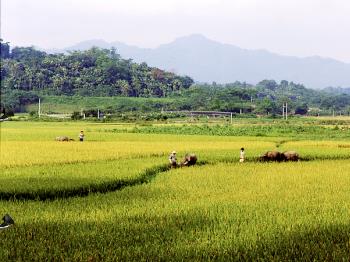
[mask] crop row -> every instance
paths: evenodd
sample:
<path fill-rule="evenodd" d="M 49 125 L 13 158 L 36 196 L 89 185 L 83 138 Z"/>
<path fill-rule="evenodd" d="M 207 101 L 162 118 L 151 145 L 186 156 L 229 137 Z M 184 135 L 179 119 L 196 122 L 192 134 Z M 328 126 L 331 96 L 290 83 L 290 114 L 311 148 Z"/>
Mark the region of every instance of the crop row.
<path fill-rule="evenodd" d="M 350 127 L 346 126 L 338 127 L 339 126 L 330 127 L 307 125 L 279 124 L 270 124 L 268 125 L 186 125 L 178 126 L 174 125 L 160 126 L 152 126 L 136 127 L 129 131 L 133 133 L 162 134 L 176 134 L 199 135 L 230 136 L 245 136 L 268 137 L 292 137 L 312 139 L 324 138 L 325 137 L 335 139 L 342 139 L 350 137 Z M 114 132 L 124 132 L 120 129 L 115 129 Z"/>

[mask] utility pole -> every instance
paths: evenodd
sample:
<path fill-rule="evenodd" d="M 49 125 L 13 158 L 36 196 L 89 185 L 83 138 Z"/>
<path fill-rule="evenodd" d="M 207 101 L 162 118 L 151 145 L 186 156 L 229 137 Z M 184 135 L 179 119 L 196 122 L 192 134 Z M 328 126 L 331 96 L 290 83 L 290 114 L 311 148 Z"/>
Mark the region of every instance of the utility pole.
<path fill-rule="evenodd" d="M 283 119 L 287 120 L 288 118 L 288 106 L 287 102 L 285 103 L 283 103 L 282 114 Z"/>
<path fill-rule="evenodd" d="M 230 116 L 231 124 L 233 123 L 233 113 L 231 112 Z"/>
<path fill-rule="evenodd" d="M 98 120 L 100 117 L 100 112 L 98 108 L 97 116 Z"/>
<path fill-rule="evenodd" d="M 39 97 L 39 101 L 38 112 L 38 116 L 40 119 L 41 115 L 41 101 Z"/>
<path fill-rule="evenodd" d="M 80 114 L 83 118 L 84 120 L 86 117 L 86 116 L 84 112 L 83 113 L 83 108 L 81 108 L 81 113 Z"/>

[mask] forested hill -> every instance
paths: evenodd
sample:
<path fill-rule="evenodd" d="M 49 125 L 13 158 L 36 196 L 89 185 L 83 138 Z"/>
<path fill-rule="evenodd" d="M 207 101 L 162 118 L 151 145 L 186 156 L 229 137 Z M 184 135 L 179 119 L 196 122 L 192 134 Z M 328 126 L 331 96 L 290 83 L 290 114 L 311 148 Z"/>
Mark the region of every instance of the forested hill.
<path fill-rule="evenodd" d="M 284 103 L 288 102 L 288 108 L 297 114 L 306 114 L 312 111 L 331 114 L 334 110 L 344 114 L 350 114 L 350 96 L 347 89 L 339 89 L 329 88 L 323 91 L 319 90 L 307 89 L 303 85 L 283 80 L 278 83 L 273 80 L 263 80 L 254 85 L 236 81 L 230 84 L 199 84 L 193 85 L 193 80 L 187 76 L 181 76 L 149 66 L 145 63 L 138 64 L 128 60 L 122 59 L 115 49 L 105 49 L 93 48 L 83 51 L 73 51 L 67 54 L 48 54 L 30 47 L 16 47 L 11 50 L 7 43 L 1 43 L 1 113 L 25 111 L 25 105 L 38 102 L 39 97 L 52 96 L 101 97 L 119 96 L 130 97 L 168 97 L 158 101 L 156 106 L 150 110 L 206 110 L 224 111 L 260 114 L 280 114 Z M 115 107 L 112 111 L 118 111 L 122 110 Z M 133 105 L 125 108 L 139 108 Z M 104 104 L 98 107 L 103 108 Z"/>
<path fill-rule="evenodd" d="M 192 85 L 193 81 L 189 76 L 181 76 L 152 67 L 150 67 L 145 63 L 138 64 L 121 58 L 114 48 L 108 49 L 91 48 L 85 51 L 74 51 L 68 54 L 48 54 L 44 52 L 36 50 L 32 47 L 16 47 L 10 50 L 8 43 L 1 43 L 1 88 L 7 90 L 15 90 L 34 91 L 41 94 L 62 95 L 103 96 L 157 97 L 165 97 L 172 92 L 188 88 Z"/>

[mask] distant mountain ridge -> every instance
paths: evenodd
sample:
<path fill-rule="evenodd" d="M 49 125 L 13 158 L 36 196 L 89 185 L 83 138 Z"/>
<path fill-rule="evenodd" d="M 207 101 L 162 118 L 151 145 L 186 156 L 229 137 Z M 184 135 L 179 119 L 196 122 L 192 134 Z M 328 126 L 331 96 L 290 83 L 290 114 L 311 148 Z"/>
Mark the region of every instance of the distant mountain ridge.
<path fill-rule="evenodd" d="M 199 82 L 207 82 L 228 83 L 238 81 L 255 84 L 264 79 L 273 79 L 277 81 L 285 80 L 303 84 L 309 88 L 319 89 L 331 86 L 338 87 L 350 87 L 350 64 L 327 58 L 322 58 L 317 56 L 302 58 L 275 54 L 265 50 L 248 50 L 232 45 L 220 43 L 209 39 L 201 35 L 192 35 L 178 38 L 170 43 L 161 45 L 155 49 L 145 48 L 141 48 L 125 44 L 117 41 L 109 43 L 103 40 L 92 40 L 81 42 L 75 45 L 68 47 L 60 51 L 85 50 L 94 46 L 104 48 L 108 48 L 115 47 L 120 55 L 126 59 L 130 58 L 139 63 L 145 62 L 151 66 L 158 67 L 165 70 L 169 70 L 182 75 L 189 75 Z"/>

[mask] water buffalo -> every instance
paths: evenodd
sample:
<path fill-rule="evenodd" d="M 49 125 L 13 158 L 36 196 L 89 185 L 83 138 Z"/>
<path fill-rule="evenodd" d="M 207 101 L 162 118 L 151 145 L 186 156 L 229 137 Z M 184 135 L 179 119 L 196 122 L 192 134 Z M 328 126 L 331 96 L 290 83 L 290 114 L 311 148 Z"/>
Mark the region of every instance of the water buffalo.
<path fill-rule="evenodd" d="M 197 160 L 197 156 L 195 154 L 191 153 L 192 154 L 186 154 L 186 155 L 184 159 L 180 164 L 180 166 L 191 166 L 196 164 Z"/>
<path fill-rule="evenodd" d="M 59 136 L 55 138 L 55 141 L 74 141 L 74 139 L 70 139 L 69 137 L 65 136 Z"/>
<path fill-rule="evenodd" d="M 282 153 L 284 156 L 284 161 L 297 161 L 299 160 L 299 156 L 297 152 L 293 151 L 286 151 Z"/>
<path fill-rule="evenodd" d="M 278 161 L 276 162 L 284 161 L 284 157 L 285 158 L 283 154 L 277 151 L 269 151 L 265 153 L 261 156 L 260 157 L 260 161 Z"/>

